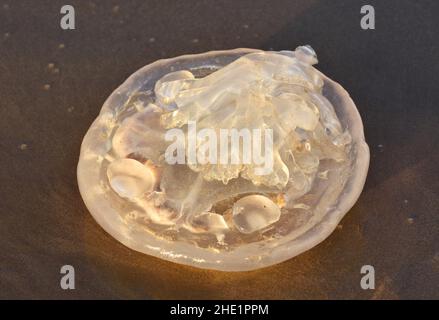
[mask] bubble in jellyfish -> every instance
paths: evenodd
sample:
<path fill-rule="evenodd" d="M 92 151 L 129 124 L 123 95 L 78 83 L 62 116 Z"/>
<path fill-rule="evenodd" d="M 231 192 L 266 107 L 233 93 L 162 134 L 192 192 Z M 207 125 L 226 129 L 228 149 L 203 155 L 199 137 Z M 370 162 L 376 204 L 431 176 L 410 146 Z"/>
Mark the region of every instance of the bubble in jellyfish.
<path fill-rule="evenodd" d="M 77 173 L 80 192 L 88 209 L 99 224 L 111 235 L 129 248 L 164 259 L 201 268 L 229 271 L 243 271 L 261 268 L 285 261 L 313 247 L 328 237 L 359 197 L 365 182 L 369 163 L 369 150 L 365 140 L 361 118 L 349 94 L 339 85 L 316 69 L 317 57 L 311 46 L 302 46 L 293 51 L 268 51 L 245 49 L 209 52 L 156 61 L 133 74 L 108 98 L 83 140 Z"/>

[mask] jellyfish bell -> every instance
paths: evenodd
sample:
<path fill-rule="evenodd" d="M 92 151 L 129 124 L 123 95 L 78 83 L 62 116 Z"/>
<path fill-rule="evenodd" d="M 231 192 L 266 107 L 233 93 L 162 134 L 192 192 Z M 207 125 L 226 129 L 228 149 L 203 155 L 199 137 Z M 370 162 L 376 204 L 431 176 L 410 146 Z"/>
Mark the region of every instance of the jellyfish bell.
<path fill-rule="evenodd" d="M 304 46 L 292 51 L 268 52 L 250 49 L 215 51 L 157 61 L 137 71 L 108 98 L 83 140 L 78 167 L 78 184 L 86 206 L 99 224 L 116 239 L 132 249 L 168 260 L 197 267 L 229 271 L 241 271 L 261 268 L 287 260 L 311 248 L 326 238 L 359 197 L 365 181 L 369 162 L 369 151 L 365 140 L 360 116 L 352 100 L 343 88 L 316 69 L 317 56 L 310 46 Z M 172 148 L 178 140 L 182 148 Z"/>

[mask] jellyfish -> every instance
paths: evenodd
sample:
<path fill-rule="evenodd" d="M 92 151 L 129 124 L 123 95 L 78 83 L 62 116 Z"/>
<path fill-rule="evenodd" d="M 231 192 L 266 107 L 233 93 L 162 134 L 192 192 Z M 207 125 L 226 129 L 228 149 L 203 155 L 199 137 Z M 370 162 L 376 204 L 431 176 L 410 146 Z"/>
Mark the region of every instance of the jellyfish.
<path fill-rule="evenodd" d="M 175 262 L 205 268 L 229 271 L 251 270 L 275 264 L 293 257 L 322 241 L 331 233 L 359 196 L 365 181 L 369 160 L 369 151 L 365 141 L 361 119 L 355 105 L 345 90 L 316 69 L 317 55 L 310 46 L 301 46 L 293 51 L 267 51 L 244 49 L 211 52 L 158 61 L 139 70 L 111 95 L 83 140 L 78 168 L 78 184 L 86 205 L 99 224 L 114 237 L 132 249 Z"/>

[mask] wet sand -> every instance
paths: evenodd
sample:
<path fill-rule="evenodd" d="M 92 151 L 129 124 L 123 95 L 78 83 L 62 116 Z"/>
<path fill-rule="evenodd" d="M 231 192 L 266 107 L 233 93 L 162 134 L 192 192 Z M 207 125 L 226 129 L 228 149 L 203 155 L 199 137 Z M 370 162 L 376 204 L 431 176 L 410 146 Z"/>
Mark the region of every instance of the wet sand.
<path fill-rule="evenodd" d="M 363 1 L 196 1 L 70 1 L 76 10 L 76 30 L 64 31 L 59 28 L 61 1 L 22 1 L 0 0 L 0 191 L 0 298 L 52 298 L 219 299 L 382 299 L 439 298 L 439 114 L 438 110 L 439 38 L 438 2 L 434 1 L 369 1 L 376 9 L 376 30 L 365 31 L 360 28 L 360 8 Z M 178 265 L 132 251 L 112 238 L 97 225 L 83 203 L 76 183 L 76 169 L 81 141 L 105 100 L 132 72 L 157 59 L 195 52 L 242 47 L 279 50 L 292 49 L 301 44 L 311 44 L 320 57 L 318 68 L 345 87 L 356 103 L 364 121 L 366 138 L 371 150 L 371 164 L 365 188 L 359 200 L 328 239 L 308 252 L 273 267 L 245 273 L 221 273 Z M 76 272 L 76 290 L 64 291 L 60 288 L 60 267 L 66 264 L 74 265 Z M 363 265 L 374 265 L 376 274 L 376 289 L 365 291 L 360 288 L 360 270 Z"/>

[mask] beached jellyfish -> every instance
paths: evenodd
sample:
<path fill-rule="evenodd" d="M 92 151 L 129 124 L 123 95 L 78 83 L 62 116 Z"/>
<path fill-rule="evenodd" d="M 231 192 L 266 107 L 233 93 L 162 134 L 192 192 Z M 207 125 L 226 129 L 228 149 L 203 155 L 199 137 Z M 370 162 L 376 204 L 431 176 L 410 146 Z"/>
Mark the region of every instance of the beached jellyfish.
<path fill-rule="evenodd" d="M 204 268 L 233 271 L 251 270 L 275 264 L 293 257 L 317 244 L 328 236 L 360 195 L 368 169 L 369 151 L 364 139 L 362 123 L 356 107 L 345 90 L 316 69 L 317 56 L 311 46 L 302 46 L 293 51 L 270 52 L 248 49 L 217 51 L 157 61 L 136 72 L 110 96 L 84 138 L 78 168 L 79 188 L 86 205 L 99 224 L 114 237 L 132 249 L 172 261 Z"/>

